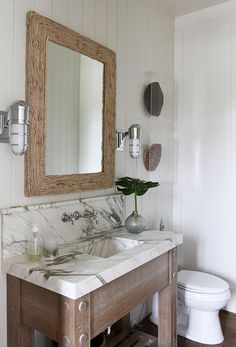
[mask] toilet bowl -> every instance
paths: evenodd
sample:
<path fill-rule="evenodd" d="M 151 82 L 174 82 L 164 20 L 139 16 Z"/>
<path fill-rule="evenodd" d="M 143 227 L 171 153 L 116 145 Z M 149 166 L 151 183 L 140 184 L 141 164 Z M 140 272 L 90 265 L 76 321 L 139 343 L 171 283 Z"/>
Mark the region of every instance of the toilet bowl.
<path fill-rule="evenodd" d="M 177 331 L 178 335 L 182 336 L 194 341 L 205 344 L 220 344 L 224 339 L 219 318 L 219 310 L 225 306 L 230 298 L 229 284 L 225 281 L 215 276 L 203 272 L 182 270 L 183 271 L 178 272 L 177 283 L 178 300 L 177 321 Z M 158 324 L 158 292 L 153 296 L 152 303 L 152 314 L 150 318 L 153 323 Z"/>
<path fill-rule="evenodd" d="M 229 284 L 223 280 L 215 276 L 200 272 L 183 270 L 178 273 L 178 280 L 177 284 L 178 288 L 178 305 L 177 328 L 178 334 L 194 341 L 205 344 L 220 344 L 224 339 L 219 318 L 219 310 L 225 306 L 230 298 Z"/>

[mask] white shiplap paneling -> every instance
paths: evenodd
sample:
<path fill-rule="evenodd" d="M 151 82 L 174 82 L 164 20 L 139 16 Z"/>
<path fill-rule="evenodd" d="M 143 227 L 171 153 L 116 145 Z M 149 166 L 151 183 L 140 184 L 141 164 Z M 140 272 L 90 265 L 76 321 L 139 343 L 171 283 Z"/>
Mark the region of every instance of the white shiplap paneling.
<path fill-rule="evenodd" d="M 100 42 L 114 50 L 117 55 L 117 80 L 116 123 L 118 128 L 126 129 L 134 122 L 139 122 L 143 127 L 144 144 L 163 143 L 163 158 L 157 170 L 150 174 L 144 168 L 141 158 L 135 161 L 130 158 L 127 152 L 116 152 L 116 173 L 117 177 L 128 174 L 146 179 L 159 180 L 161 184 L 160 188 L 151 191 L 139 201 L 140 210 L 146 218 L 150 227 L 158 226 L 162 215 L 168 226 L 172 227 L 173 149 L 173 59 L 174 27 L 173 18 L 160 9 L 156 1 L 147 0 L 3 0 L 0 3 L 0 43 L 2 48 L 0 59 L 0 68 L 1 80 L 5 82 L 0 84 L 0 108 L 4 110 L 14 101 L 25 97 L 25 36 L 26 30 L 25 21 L 27 11 L 34 10 L 72 28 L 80 33 Z M 24 158 L 12 155 L 7 145 L 1 144 L 0 149 L 1 166 L 0 175 L 0 208 L 15 205 L 71 199 L 86 196 L 94 196 L 114 192 L 114 188 L 104 190 L 44 197 L 26 198 L 24 194 Z M 160 118 L 150 118 L 142 106 L 142 94 L 144 86 L 152 80 L 157 80 L 161 82 L 165 95 L 165 106 Z M 2 312 L 5 312 L 5 284 L 3 275 L 0 279 L 0 300 Z M 6 347 L 6 330 L 5 323 L 0 326 L 0 335 L 1 347 Z M 129 215 L 133 208 L 133 202 L 130 198 L 126 208 Z"/>
<path fill-rule="evenodd" d="M 176 118 L 175 126 L 176 132 L 176 157 L 174 215 L 174 228 L 183 232 L 185 241 L 181 253 L 181 263 L 184 268 L 197 269 L 216 274 L 229 281 L 232 289 L 236 286 L 236 278 L 234 265 L 236 261 L 235 245 L 236 239 L 235 233 L 236 221 L 235 212 L 236 204 L 235 165 L 236 139 L 235 116 L 236 94 L 236 61 L 235 57 L 236 27 L 236 2 L 232 8 L 231 15 L 228 15 L 228 4 L 220 5 L 217 13 L 216 8 L 200 11 L 194 18 L 194 23 L 190 24 L 192 15 L 180 17 L 177 21 L 176 42 Z"/>

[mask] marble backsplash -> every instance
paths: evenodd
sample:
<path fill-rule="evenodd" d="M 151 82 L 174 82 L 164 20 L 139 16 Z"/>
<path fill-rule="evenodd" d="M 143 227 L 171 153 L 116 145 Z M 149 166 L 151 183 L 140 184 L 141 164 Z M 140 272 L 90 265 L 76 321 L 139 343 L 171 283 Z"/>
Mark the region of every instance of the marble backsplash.
<path fill-rule="evenodd" d="M 26 254 L 26 241 L 33 225 L 38 225 L 42 237 L 45 238 L 50 234 L 57 236 L 59 245 L 66 242 L 72 244 L 82 238 L 86 238 L 86 235 L 91 232 L 95 234 L 116 229 L 119 230 L 124 224 L 124 200 L 123 196 L 118 194 L 108 196 L 92 198 L 86 198 L 70 201 L 36 205 L 17 207 L 1 210 L 1 222 L 2 244 L 3 250 L 2 254 L 4 259 L 19 255 Z M 69 221 L 65 223 L 62 220 L 63 213 L 71 214 L 76 211 L 82 213 L 86 210 L 95 211 L 97 218 L 82 218 L 74 221 L 74 225 Z"/>

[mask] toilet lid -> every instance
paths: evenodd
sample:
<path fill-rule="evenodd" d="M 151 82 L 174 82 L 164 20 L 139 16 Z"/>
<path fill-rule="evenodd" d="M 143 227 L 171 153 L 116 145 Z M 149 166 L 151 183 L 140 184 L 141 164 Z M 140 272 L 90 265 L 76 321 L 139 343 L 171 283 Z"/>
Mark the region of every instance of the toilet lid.
<path fill-rule="evenodd" d="M 213 275 L 196 271 L 182 270 L 178 272 L 177 280 L 178 282 L 178 287 L 182 287 L 193 291 L 204 293 L 221 293 L 229 289 L 229 284 L 225 281 Z"/>

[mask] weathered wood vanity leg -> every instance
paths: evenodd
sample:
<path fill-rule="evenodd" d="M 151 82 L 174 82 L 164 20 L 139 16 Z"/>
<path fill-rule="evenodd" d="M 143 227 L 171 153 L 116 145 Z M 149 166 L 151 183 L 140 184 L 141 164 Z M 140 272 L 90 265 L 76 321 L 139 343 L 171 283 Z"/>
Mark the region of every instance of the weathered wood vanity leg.
<path fill-rule="evenodd" d="M 58 337 L 59 343 L 59 347 L 90 347 L 90 297 L 91 296 L 87 295 L 77 300 L 73 300 L 66 297 L 61 297 L 61 317 L 60 336 Z"/>
<path fill-rule="evenodd" d="M 169 285 L 160 291 L 158 296 L 159 302 L 159 314 L 160 320 L 159 318 L 158 333 L 158 347 L 177 347 L 176 318 L 176 297 L 177 299 L 176 290 L 177 266 L 177 250 L 176 248 L 169 252 Z"/>
<path fill-rule="evenodd" d="M 21 280 L 11 275 L 7 275 L 7 347 L 32 347 L 34 344 L 33 333 L 33 329 L 25 326 L 21 323 Z"/>

